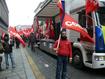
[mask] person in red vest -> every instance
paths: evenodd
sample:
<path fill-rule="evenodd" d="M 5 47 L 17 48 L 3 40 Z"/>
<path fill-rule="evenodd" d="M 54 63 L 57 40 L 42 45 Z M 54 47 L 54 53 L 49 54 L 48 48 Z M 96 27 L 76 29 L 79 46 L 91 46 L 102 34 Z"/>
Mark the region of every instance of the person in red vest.
<path fill-rule="evenodd" d="M 58 43 L 59 40 L 55 41 L 54 46 L 54 50 L 56 51 L 57 55 L 57 62 L 56 75 L 56 79 L 65 79 L 66 77 L 67 66 L 68 58 L 69 57 L 71 63 L 72 59 L 72 51 L 71 42 L 67 40 L 66 31 L 64 28 L 61 32 L 61 37 L 59 45 L 59 46 L 57 49 Z"/>

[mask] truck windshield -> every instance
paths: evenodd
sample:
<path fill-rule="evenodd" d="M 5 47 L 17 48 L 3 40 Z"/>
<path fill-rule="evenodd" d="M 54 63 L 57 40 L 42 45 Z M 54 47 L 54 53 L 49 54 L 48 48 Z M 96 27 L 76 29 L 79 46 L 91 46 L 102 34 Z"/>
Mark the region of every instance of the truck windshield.
<path fill-rule="evenodd" d="M 105 7 L 100 7 L 98 11 L 99 16 L 100 24 L 105 26 Z"/>

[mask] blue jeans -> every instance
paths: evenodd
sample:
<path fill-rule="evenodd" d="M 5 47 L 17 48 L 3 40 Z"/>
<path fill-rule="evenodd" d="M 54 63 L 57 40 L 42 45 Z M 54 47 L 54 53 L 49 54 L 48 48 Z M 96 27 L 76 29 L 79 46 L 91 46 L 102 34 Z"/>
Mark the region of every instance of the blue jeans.
<path fill-rule="evenodd" d="M 9 58 L 10 56 L 12 67 L 15 67 L 15 61 L 14 63 L 13 53 L 8 53 L 10 54 L 6 53 L 5 52 L 5 56 L 6 68 L 10 67 L 9 66 L 8 56 Z"/>
<path fill-rule="evenodd" d="M 66 79 L 67 66 L 67 64 L 68 60 L 66 56 L 58 56 L 57 60 L 57 64 L 56 75 L 56 79 Z"/>

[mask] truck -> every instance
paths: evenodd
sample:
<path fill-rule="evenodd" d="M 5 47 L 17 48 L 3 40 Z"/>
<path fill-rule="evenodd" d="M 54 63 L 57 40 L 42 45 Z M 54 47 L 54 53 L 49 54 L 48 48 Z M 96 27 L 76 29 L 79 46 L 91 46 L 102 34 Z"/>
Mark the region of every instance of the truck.
<path fill-rule="evenodd" d="M 72 63 L 74 67 L 79 68 L 83 68 L 85 66 L 90 68 L 95 69 L 105 68 L 105 33 L 104 35 L 105 31 L 105 0 L 99 0 L 99 9 L 98 7 L 97 11 L 90 12 L 87 16 L 85 7 L 86 3 L 86 0 L 79 0 L 81 1 L 75 0 L 65 0 L 65 12 L 67 13 L 75 19 L 89 35 L 94 41 L 94 43 L 92 43 L 85 39 L 81 39 L 81 35 L 80 33 L 73 30 L 67 30 L 67 35 L 68 39 L 72 41 L 72 50 L 73 56 Z M 38 17 L 39 20 L 45 22 L 46 19 L 51 18 L 53 19 L 53 25 L 55 33 L 55 39 L 39 39 L 40 44 L 39 47 L 41 49 L 51 54 L 56 55 L 52 49 L 54 41 L 58 38 L 60 31 L 60 26 L 59 11 L 60 13 L 58 6 L 57 8 L 57 4 L 59 0 L 48 0 L 45 5 L 44 1 L 42 5 L 41 3 L 39 10 L 37 12 L 36 9 L 35 17 Z M 37 29 L 35 25 L 35 18 L 34 20 L 34 24 L 33 24 L 36 29 Z"/>

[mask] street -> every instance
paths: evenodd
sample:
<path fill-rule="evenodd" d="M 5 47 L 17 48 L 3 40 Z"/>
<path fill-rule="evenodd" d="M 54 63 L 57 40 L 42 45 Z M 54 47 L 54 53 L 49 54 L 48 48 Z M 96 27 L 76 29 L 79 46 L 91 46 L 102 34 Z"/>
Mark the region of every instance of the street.
<path fill-rule="evenodd" d="M 27 51 L 32 58 L 33 60 L 37 65 L 39 69 L 46 78 L 47 79 L 55 79 L 56 65 L 56 57 L 53 57 L 40 50 L 37 48 L 36 47 L 36 52 L 31 52 L 30 48 L 27 48 Z M 105 69 L 94 70 L 94 69 L 87 68 L 81 69 L 77 69 L 75 68 L 69 64 L 68 63 L 67 72 L 67 79 L 105 79 L 105 75 L 104 71 L 105 73 Z"/>

